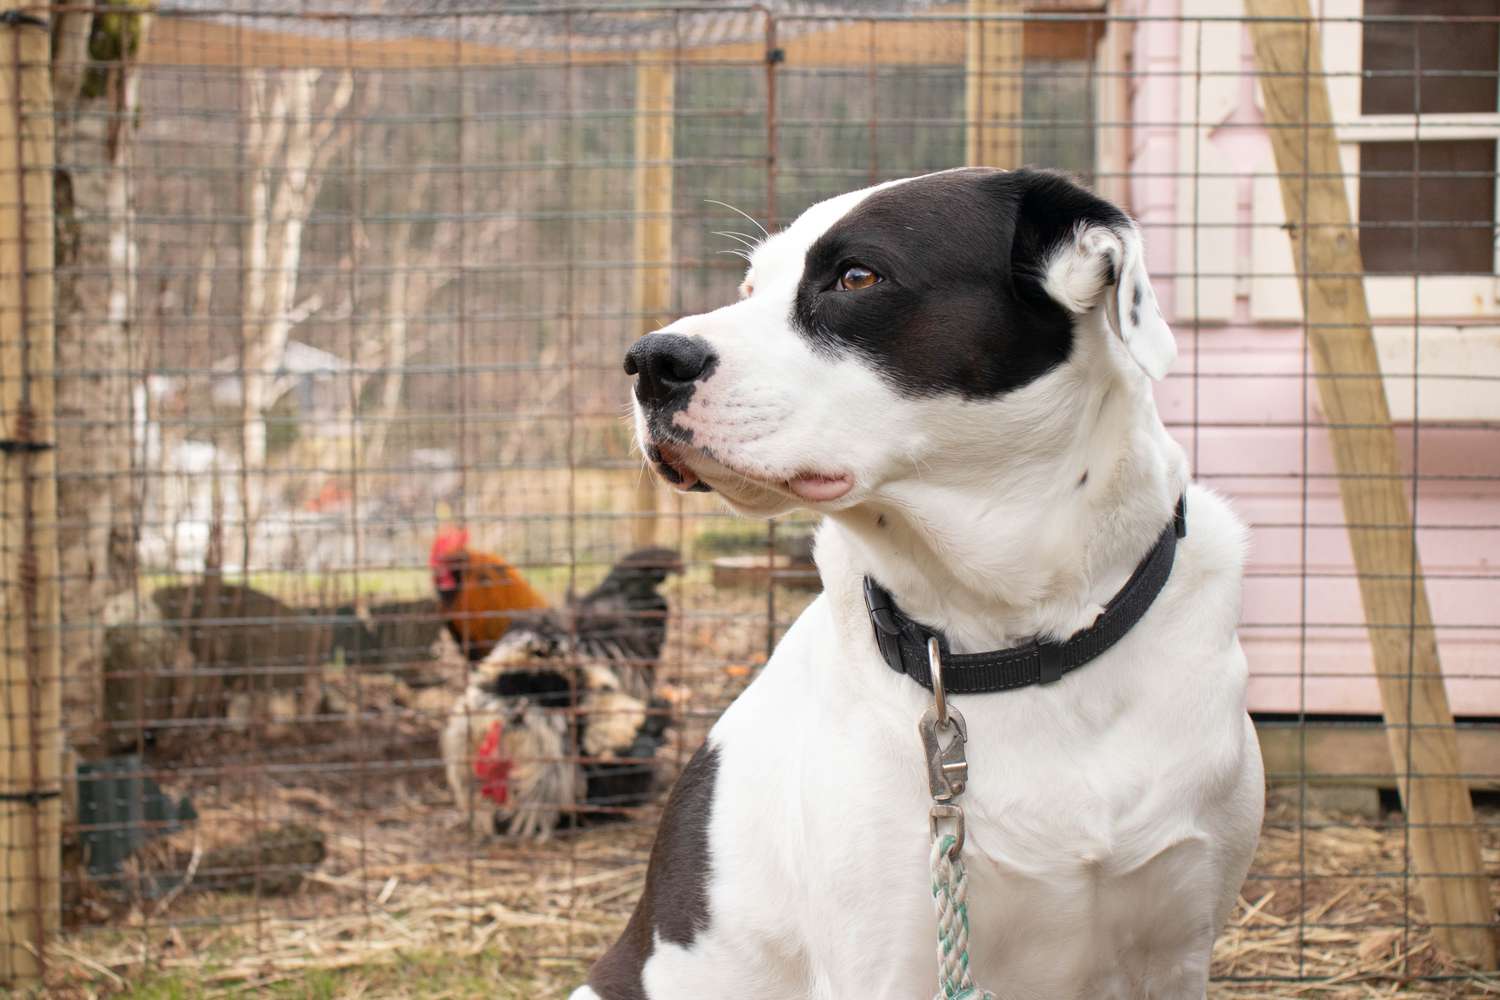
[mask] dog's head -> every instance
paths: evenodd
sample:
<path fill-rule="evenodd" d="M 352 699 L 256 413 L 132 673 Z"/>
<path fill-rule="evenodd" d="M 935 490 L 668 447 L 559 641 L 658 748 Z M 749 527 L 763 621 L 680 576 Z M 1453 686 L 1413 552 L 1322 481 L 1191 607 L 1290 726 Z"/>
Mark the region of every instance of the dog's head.
<path fill-rule="evenodd" d="M 899 484 L 921 478 L 941 483 L 945 469 L 972 477 L 1009 464 L 1002 457 L 1046 453 L 1068 434 L 1087 382 L 1162 378 L 1176 352 L 1149 283 L 1137 228 L 1120 210 L 1055 173 L 964 168 L 887 184 L 823 201 L 754 249 L 738 303 L 679 321 L 634 343 L 625 358 L 626 372 L 635 376 L 635 415 L 640 444 L 658 474 L 682 490 L 716 491 L 741 512 L 765 516 L 801 506 L 836 512 L 882 496 L 899 501 Z"/>

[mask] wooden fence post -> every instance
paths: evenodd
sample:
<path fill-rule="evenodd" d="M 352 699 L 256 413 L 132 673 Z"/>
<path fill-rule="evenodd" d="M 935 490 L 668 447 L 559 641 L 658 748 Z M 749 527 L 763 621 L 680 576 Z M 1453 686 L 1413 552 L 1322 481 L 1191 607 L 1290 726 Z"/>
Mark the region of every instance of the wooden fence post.
<path fill-rule="evenodd" d="M 46 941 L 58 931 L 60 898 L 61 756 L 55 472 L 53 412 L 53 115 L 48 24 L 23 14 L 0 26 L 0 442 L 0 585 L 3 644 L 0 648 L 0 985 L 33 985 L 42 973 Z"/>
<path fill-rule="evenodd" d="M 966 157 L 968 165 L 1012 169 L 1022 165 L 1023 145 L 1022 70 L 1024 66 L 1024 27 L 1020 20 L 1003 21 L 969 20 L 965 70 L 966 90 Z M 969 0 L 968 13 L 974 15 L 1019 14 L 1022 10 L 1021 0 Z"/>
<path fill-rule="evenodd" d="M 636 262 L 633 303 L 641 334 L 652 332 L 672 320 L 673 190 L 675 68 L 672 62 L 653 58 L 636 66 L 634 236 L 634 258 Z M 660 490 L 653 477 L 644 473 L 638 478 L 634 538 L 637 546 L 653 545 L 656 540 Z"/>
<path fill-rule="evenodd" d="M 1321 56 L 1319 33 L 1306 0 L 1247 0 L 1247 13 L 1259 19 L 1250 24 L 1294 257 L 1303 292 L 1308 338 L 1319 396 L 1328 424 L 1395 770 L 1409 825 L 1413 868 L 1438 945 L 1454 957 L 1480 969 L 1495 969 L 1493 914 L 1468 787 L 1461 775 L 1456 735 L 1444 685 L 1433 626 L 1368 312 L 1357 229 L 1353 226 Z"/>

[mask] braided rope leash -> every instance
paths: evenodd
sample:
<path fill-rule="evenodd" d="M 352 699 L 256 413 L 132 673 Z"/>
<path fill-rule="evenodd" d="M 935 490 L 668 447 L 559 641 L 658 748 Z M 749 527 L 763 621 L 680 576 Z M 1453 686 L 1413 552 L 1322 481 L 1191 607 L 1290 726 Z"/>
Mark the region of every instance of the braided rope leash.
<path fill-rule="evenodd" d="M 968 944 L 967 873 L 960 858 L 954 856 L 955 835 L 947 834 L 934 841 L 931 856 L 932 889 L 938 921 L 939 990 L 933 1000 L 994 1000 L 991 992 L 978 990 L 974 985 L 969 965 Z"/>
<path fill-rule="evenodd" d="M 929 786 L 933 801 L 929 817 L 932 846 L 930 857 L 931 887 L 937 918 L 938 940 L 938 990 L 933 1000 L 994 1000 L 994 994 L 974 986 L 969 961 L 969 922 L 967 900 L 967 875 L 961 856 L 965 837 L 964 812 L 955 802 L 967 785 L 967 763 L 964 751 L 968 731 L 962 714 L 946 704 L 941 671 L 941 657 L 936 639 L 931 639 L 928 648 L 935 703 L 924 712 L 918 726 L 928 767 Z M 954 736 L 945 747 L 940 740 L 940 733 L 952 728 Z"/>

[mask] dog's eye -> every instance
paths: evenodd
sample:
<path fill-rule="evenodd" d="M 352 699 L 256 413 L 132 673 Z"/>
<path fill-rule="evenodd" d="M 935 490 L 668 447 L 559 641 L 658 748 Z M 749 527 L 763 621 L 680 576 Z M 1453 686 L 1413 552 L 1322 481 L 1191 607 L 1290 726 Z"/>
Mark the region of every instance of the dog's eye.
<path fill-rule="evenodd" d="M 882 279 L 869 268 L 856 264 L 845 268 L 838 281 L 838 287 L 842 290 L 861 290 L 872 286 Z"/>

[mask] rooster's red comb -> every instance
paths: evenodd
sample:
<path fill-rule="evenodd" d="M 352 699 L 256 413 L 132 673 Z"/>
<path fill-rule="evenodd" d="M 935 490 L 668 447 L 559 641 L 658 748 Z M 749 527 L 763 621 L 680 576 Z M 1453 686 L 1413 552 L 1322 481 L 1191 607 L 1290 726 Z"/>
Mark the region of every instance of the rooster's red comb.
<path fill-rule="evenodd" d="M 433 542 L 430 554 L 430 563 L 435 566 L 448 555 L 465 549 L 469 541 L 469 531 L 465 528 L 457 526 L 449 526 L 439 530 Z"/>

